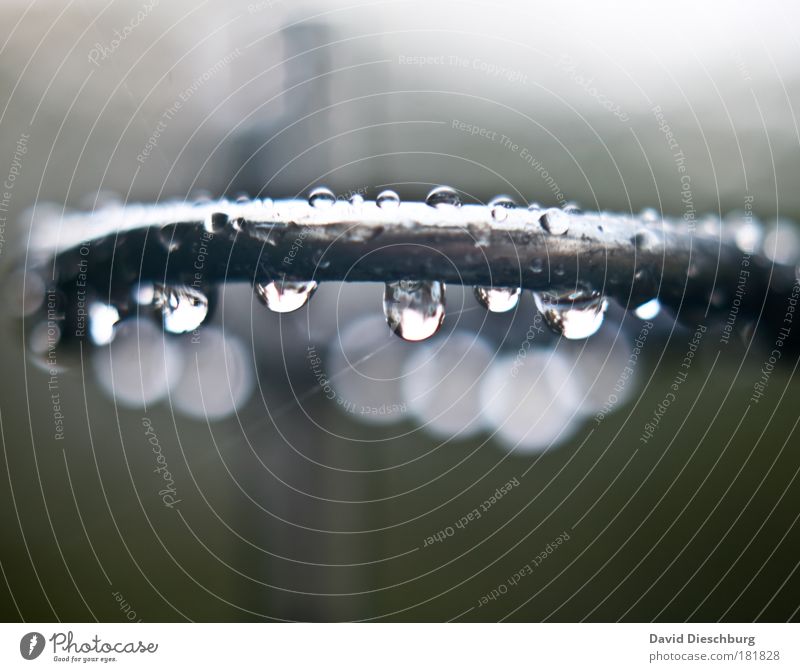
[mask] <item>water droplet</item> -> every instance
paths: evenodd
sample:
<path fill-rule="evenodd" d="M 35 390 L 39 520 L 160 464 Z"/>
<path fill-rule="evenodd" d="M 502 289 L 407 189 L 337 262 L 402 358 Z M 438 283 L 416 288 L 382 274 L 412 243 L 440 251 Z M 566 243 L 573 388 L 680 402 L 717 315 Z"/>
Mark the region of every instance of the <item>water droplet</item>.
<path fill-rule="evenodd" d="M 642 304 L 635 309 L 634 313 L 639 319 L 646 320 L 652 320 L 658 315 L 661 309 L 660 301 L 656 298 L 655 298 Z"/>
<path fill-rule="evenodd" d="M 585 339 L 597 332 L 602 324 L 608 305 L 607 301 L 599 292 L 580 289 L 562 291 L 534 292 L 534 297 L 537 307 L 542 314 L 549 327 L 559 334 L 568 339 Z"/>
<path fill-rule="evenodd" d="M 235 203 L 246 203 L 250 201 L 250 198 L 248 193 L 244 192 L 240 192 L 236 195 L 235 199 Z"/>
<path fill-rule="evenodd" d="M 155 284 L 153 305 L 162 314 L 163 327 L 165 331 L 175 334 L 187 333 L 196 329 L 202 324 L 208 314 L 209 304 L 208 297 L 201 291 L 187 285 L 167 285 Z"/>
<path fill-rule="evenodd" d="M 528 210 L 531 211 L 537 211 L 542 209 L 542 206 L 537 202 L 533 202 L 528 205 Z"/>
<path fill-rule="evenodd" d="M 492 217 L 495 221 L 501 222 L 506 220 L 508 216 L 508 211 L 516 206 L 515 202 L 511 197 L 504 195 L 500 195 L 491 200 L 488 204 L 490 208 Z"/>
<path fill-rule="evenodd" d="M 651 224 L 658 222 L 662 218 L 658 211 L 654 208 L 646 208 L 641 211 L 640 215 L 640 219 L 644 222 Z"/>
<path fill-rule="evenodd" d="M 578 204 L 574 202 L 568 202 L 563 205 L 562 211 L 571 214 L 582 214 L 582 210 Z"/>
<path fill-rule="evenodd" d="M 439 186 L 430 191 L 426 199 L 426 204 L 433 207 L 448 206 L 461 206 L 461 201 L 459 195 L 455 190 L 447 186 Z"/>
<path fill-rule="evenodd" d="M 512 310 L 517 306 L 521 292 L 521 288 L 501 288 L 476 286 L 474 290 L 477 301 L 491 312 L 503 313 Z"/>
<path fill-rule="evenodd" d="M 360 194 L 357 193 L 352 195 L 349 199 L 349 203 L 354 206 L 361 206 L 364 202 L 364 197 Z"/>
<path fill-rule="evenodd" d="M 408 341 L 420 341 L 433 336 L 441 326 L 445 315 L 445 283 L 437 281 L 416 281 L 403 280 L 386 283 L 383 306 L 388 325 L 395 334 Z"/>
<path fill-rule="evenodd" d="M 394 190 L 384 190 L 377 195 L 376 202 L 377 206 L 383 209 L 392 209 L 397 208 L 400 204 L 400 197 Z"/>
<path fill-rule="evenodd" d="M 544 261 L 540 258 L 535 258 L 531 263 L 530 267 L 532 271 L 537 274 L 542 272 L 544 269 Z"/>
<path fill-rule="evenodd" d="M 568 232 L 570 223 L 569 214 L 557 208 L 550 208 L 540 217 L 540 223 L 545 230 L 554 235 L 563 235 Z"/>
<path fill-rule="evenodd" d="M 120 315 L 118 309 L 111 305 L 96 302 L 91 304 L 88 310 L 89 326 L 88 331 L 91 339 L 94 344 L 99 346 L 108 345 L 113 341 L 115 334 L 115 325 L 120 321 Z"/>
<path fill-rule="evenodd" d="M 309 300 L 318 287 L 317 282 L 313 281 L 304 282 L 300 281 L 275 280 L 267 283 L 256 283 L 254 287 L 256 295 L 269 310 L 278 313 L 287 313 L 295 311 L 303 307 Z"/>
<path fill-rule="evenodd" d="M 222 212 L 213 212 L 206 217 L 204 224 L 204 227 L 207 233 L 217 234 L 223 231 L 228 223 L 228 216 Z"/>
<path fill-rule="evenodd" d="M 309 205 L 316 208 L 327 208 L 332 206 L 336 200 L 335 194 L 329 189 L 325 187 L 318 187 L 311 191 L 308 198 Z"/>

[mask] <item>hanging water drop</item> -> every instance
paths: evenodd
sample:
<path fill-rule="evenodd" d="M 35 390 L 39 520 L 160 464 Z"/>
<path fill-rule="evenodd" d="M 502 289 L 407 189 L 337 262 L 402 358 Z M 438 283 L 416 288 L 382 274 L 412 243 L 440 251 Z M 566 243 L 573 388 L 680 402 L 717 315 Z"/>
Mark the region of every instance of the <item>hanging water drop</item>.
<path fill-rule="evenodd" d="M 568 339 L 574 340 L 587 338 L 597 332 L 602 324 L 608 305 L 607 301 L 599 292 L 580 289 L 540 292 L 533 293 L 537 307 L 552 330 Z"/>
<path fill-rule="evenodd" d="M 563 235 L 568 232 L 570 223 L 569 214 L 562 210 L 555 208 L 550 208 L 540 217 L 540 223 L 545 230 L 554 235 Z"/>
<path fill-rule="evenodd" d="M 426 204 L 433 207 L 448 206 L 461 206 L 461 201 L 459 195 L 453 188 L 446 186 L 439 186 L 430 191 L 426 199 Z"/>
<path fill-rule="evenodd" d="M 640 319 L 648 321 L 653 319 L 660 313 L 661 307 L 660 301 L 656 298 L 655 298 L 642 304 L 635 309 L 634 314 Z"/>
<path fill-rule="evenodd" d="M 400 204 L 400 197 L 394 190 L 384 190 L 377 195 L 376 202 L 377 206 L 383 209 L 396 209 Z"/>
<path fill-rule="evenodd" d="M 164 330 L 170 333 L 179 334 L 190 332 L 200 327 L 208 315 L 209 305 L 208 297 L 202 292 L 192 287 L 184 285 L 168 285 L 154 284 L 153 305 L 161 313 Z"/>
<path fill-rule="evenodd" d="M 308 198 L 308 202 L 311 206 L 319 209 L 331 207 L 336 202 L 336 197 L 332 191 L 325 187 L 318 187 L 311 191 Z"/>
<path fill-rule="evenodd" d="M 421 341 L 434 335 L 442 324 L 445 314 L 445 286 L 443 282 L 435 281 L 416 281 L 403 280 L 386 283 L 383 306 L 388 325 L 395 334 L 408 341 Z"/>
<path fill-rule="evenodd" d="M 521 288 L 501 288 L 476 286 L 474 289 L 475 296 L 479 303 L 491 312 L 501 313 L 511 311 L 517 306 L 521 292 Z"/>
<path fill-rule="evenodd" d="M 513 209 L 516 205 L 514 201 L 510 196 L 502 195 L 491 200 L 488 204 L 491 212 L 492 218 L 499 223 L 507 219 L 510 209 Z"/>
<path fill-rule="evenodd" d="M 304 282 L 300 281 L 275 280 L 267 283 L 255 283 L 254 288 L 256 295 L 265 306 L 270 310 L 277 313 L 287 313 L 295 311 L 303 307 L 309 300 L 317 288 L 317 281 Z"/>

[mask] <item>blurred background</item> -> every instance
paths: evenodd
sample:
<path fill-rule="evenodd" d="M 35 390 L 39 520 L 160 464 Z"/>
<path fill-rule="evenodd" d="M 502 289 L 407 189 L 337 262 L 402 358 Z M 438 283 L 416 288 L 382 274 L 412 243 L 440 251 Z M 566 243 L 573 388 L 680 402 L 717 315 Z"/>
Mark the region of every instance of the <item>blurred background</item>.
<path fill-rule="evenodd" d="M 239 2 L 5 1 L 0 8 L 0 178 L 0 263 L 5 271 L 0 422 L 3 450 L 0 608 L 6 621 L 337 620 L 794 620 L 799 606 L 796 356 L 782 357 L 759 404 L 748 403 L 771 346 L 723 340 L 718 325 L 701 334 L 653 306 L 637 315 L 612 304 L 599 333 L 585 341 L 564 341 L 547 331 L 528 292 L 510 313 L 486 313 L 468 288 L 448 286 L 445 327 L 425 344 L 405 343 L 391 334 L 383 319 L 381 284 L 323 284 L 306 307 L 290 315 L 267 312 L 247 286 L 224 286 L 203 339 L 165 335 L 148 322 L 118 324 L 113 344 L 59 355 L 57 372 L 31 349 L 30 299 L 15 280 L 32 226 L 69 210 L 91 210 L 111 201 L 148 202 L 216 196 L 301 197 L 321 183 L 343 198 L 394 189 L 405 199 L 421 199 L 435 184 L 451 184 L 466 201 L 486 202 L 501 192 L 526 202 L 638 213 L 646 207 L 679 218 L 690 208 L 712 219 L 748 216 L 793 233 L 800 211 L 800 139 L 794 106 L 800 102 L 796 2 L 732 5 L 718 1 L 671 11 L 636 2 Z M 686 378 L 674 383 L 692 343 L 698 346 Z"/>

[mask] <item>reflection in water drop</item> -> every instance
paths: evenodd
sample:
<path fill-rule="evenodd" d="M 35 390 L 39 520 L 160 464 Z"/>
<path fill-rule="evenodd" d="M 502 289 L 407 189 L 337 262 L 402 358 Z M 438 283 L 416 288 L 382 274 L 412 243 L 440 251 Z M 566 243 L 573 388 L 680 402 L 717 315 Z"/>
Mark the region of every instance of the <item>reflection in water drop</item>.
<path fill-rule="evenodd" d="M 208 298 L 204 293 L 192 287 L 185 285 L 167 285 L 155 284 L 153 305 L 161 313 L 164 330 L 175 335 L 193 331 L 201 326 L 208 314 L 209 303 Z"/>
<path fill-rule="evenodd" d="M 510 447 L 523 452 L 539 452 L 563 442 L 574 432 L 581 418 L 576 412 L 578 393 L 575 382 L 569 376 L 571 361 L 555 350 L 532 348 L 523 359 L 510 355 L 495 359 L 481 383 L 480 398 L 485 418 L 490 424 L 495 436 Z"/>
<path fill-rule="evenodd" d="M 463 331 L 452 333 L 443 344 L 427 344 L 416 347 L 406 361 L 402 381 L 402 388 L 409 407 L 428 432 L 444 439 L 468 437 L 484 428 L 480 395 L 480 381 L 490 365 L 493 353 L 482 337 Z"/>
<path fill-rule="evenodd" d="M 550 327 L 557 333 L 569 339 L 582 339 L 587 338 L 596 332 L 602 324 L 608 305 L 607 300 L 598 292 L 588 290 L 578 289 L 559 292 L 534 292 L 534 297 L 537 307 Z"/>
<path fill-rule="evenodd" d="M 564 235 L 569 231 L 570 218 L 568 213 L 557 208 L 549 208 L 540 218 L 540 223 L 545 230 L 554 235 Z"/>
<path fill-rule="evenodd" d="M 403 280 L 395 282 L 386 283 L 383 307 L 388 325 L 396 334 L 405 340 L 416 341 L 427 339 L 436 333 L 444 320 L 445 312 L 445 284 L 437 281 L 416 281 Z"/>
<path fill-rule="evenodd" d="M 660 301 L 656 298 L 655 298 L 642 304 L 635 309 L 635 315 L 642 320 L 651 320 L 658 316 L 661 309 Z"/>
<path fill-rule="evenodd" d="M 99 386 L 122 406 L 140 408 L 164 398 L 185 365 L 181 345 L 174 339 L 166 337 L 150 319 L 127 319 L 118 324 L 113 342 L 107 347 L 92 350 L 92 364 Z"/>
<path fill-rule="evenodd" d="M 453 188 L 446 186 L 439 186 L 430 191 L 426 199 L 426 203 L 430 206 L 434 207 L 445 206 L 461 206 L 461 201 L 459 195 Z"/>
<path fill-rule="evenodd" d="M 400 199 L 398 194 L 392 190 L 385 190 L 378 194 L 376 199 L 376 203 L 380 208 L 387 209 L 397 208 L 400 204 Z"/>
<path fill-rule="evenodd" d="M 98 346 L 107 345 L 113 341 L 115 333 L 115 325 L 119 322 L 120 318 L 119 312 L 117 308 L 111 305 L 95 302 L 90 305 L 88 311 L 89 324 L 88 329 L 89 335 L 93 343 Z"/>
<path fill-rule="evenodd" d="M 477 301 L 491 312 L 495 312 L 499 313 L 511 311 L 517 306 L 521 292 L 521 288 L 505 288 L 487 287 L 475 286 L 474 291 Z"/>
<path fill-rule="evenodd" d="M 336 338 L 332 338 L 323 365 L 326 378 L 318 378 L 321 391 L 335 402 L 339 408 L 360 422 L 371 424 L 389 424 L 402 421 L 407 418 L 408 407 L 401 388 L 401 379 L 405 362 L 409 352 L 417 347 L 398 339 L 386 331 L 384 319 L 374 313 L 351 321 Z M 317 362 L 309 360 L 313 373 L 318 375 Z M 335 395 L 328 393 L 332 387 Z"/>
<path fill-rule="evenodd" d="M 203 330 L 198 337 L 184 340 L 182 344 L 186 358 L 186 365 L 182 374 L 170 391 L 171 403 L 175 409 L 188 416 L 199 419 L 218 420 L 233 414 L 250 398 L 255 385 L 254 367 L 248 351 L 237 337 L 224 333 L 219 327 L 210 327 Z"/>
<path fill-rule="evenodd" d="M 303 307 L 309 300 L 316 290 L 318 285 L 316 281 L 301 282 L 297 281 L 275 280 L 268 283 L 255 283 L 254 288 L 256 295 L 264 305 L 272 311 L 278 313 L 287 313 L 295 311 Z"/>
<path fill-rule="evenodd" d="M 316 208 L 327 208 L 333 205 L 336 200 L 335 194 L 329 189 L 325 187 L 319 187 L 312 190 L 309 195 L 308 200 L 309 205 Z"/>
<path fill-rule="evenodd" d="M 500 195 L 495 198 L 488 204 L 491 212 L 492 217 L 495 221 L 500 222 L 507 220 L 509 210 L 515 208 L 515 202 L 511 197 L 504 195 Z"/>

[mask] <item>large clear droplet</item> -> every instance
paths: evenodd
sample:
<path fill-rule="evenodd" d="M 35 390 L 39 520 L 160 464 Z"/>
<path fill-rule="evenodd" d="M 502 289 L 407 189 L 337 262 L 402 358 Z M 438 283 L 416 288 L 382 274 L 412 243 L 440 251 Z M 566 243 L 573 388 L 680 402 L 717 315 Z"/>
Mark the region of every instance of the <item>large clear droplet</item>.
<path fill-rule="evenodd" d="M 336 200 L 335 194 L 329 189 L 325 187 L 318 187 L 311 191 L 308 198 L 309 205 L 316 208 L 327 208 L 332 206 Z"/>
<path fill-rule="evenodd" d="M 540 217 L 540 223 L 545 230 L 554 235 L 564 235 L 569 231 L 570 217 L 568 213 L 557 208 L 550 208 Z"/>
<path fill-rule="evenodd" d="M 542 314 L 549 327 L 559 334 L 568 339 L 584 339 L 596 333 L 602 324 L 608 305 L 607 301 L 599 292 L 579 289 L 574 290 L 538 292 L 533 293 L 537 307 Z"/>
<path fill-rule="evenodd" d="M 186 285 L 165 285 L 155 284 L 154 289 L 153 305 L 162 314 L 163 327 L 165 331 L 175 334 L 180 334 L 193 331 L 201 326 L 208 314 L 209 304 L 208 298 L 202 291 Z"/>
<path fill-rule="evenodd" d="M 295 311 L 303 307 L 309 300 L 317 288 L 317 281 L 304 282 L 300 281 L 275 280 L 267 283 L 255 283 L 254 288 L 256 295 L 269 310 L 278 313 L 287 313 Z"/>
<path fill-rule="evenodd" d="M 492 217 L 495 221 L 500 222 L 505 221 L 509 215 L 509 210 L 514 208 L 516 204 L 512 198 L 506 195 L 500 195 L 493 199 L 488 203 Z"/>
<path fill-rule="evenodd" d="M 111 305 L 96 302 L 91 304 L 88 310 L 89 326 L 89 334 L 92 341 L 95 345 L 101 346 L 110 344 L 113 340 L 115 335 L 115 325 L 120 321 L 120 315 L 118 309 Z"/>
<path fill-rule="evenodd" d="M 461 206 L 461 201 L 459 195 L 453 188 L 446 186 L 439 186 L 430 191 L 426 199 L 426 204 L 433 207 L 448 206 Z"/>
<path fill-rule="evenodd" d="M 642 304 L 636 308 L 634 312 L 637 317 L 643 320 L 652 320 L 658 315 L 661 309 L 660 301 L 656 298 L 655 298 Z"/>
<path fill-rule="evenodd" d="M 383 209 L 392 209 L 397 208 L 400 204 L 400 197 L 394 190 L 384 190 L 377 195 L 376 202 L 377 206 Z"/>
<path fill-rule="evenodd" d="M 521 292 L 521 288 L 500 288 L 476 286 L 474 290 L 476 298 L 480 304 L 490 311 L 499 313 L 511 311 L 517 306 Z"/>
<path fill-rule="evenodd" d="M 445 315 L 445 283 L 437 281 L 419 281 L 401 280 L 401 281 L 386 283 L 383 306 L 388 325 L 395 334 L 408 341 L 420 341 L 433 336 L 441 326 Z"/>

